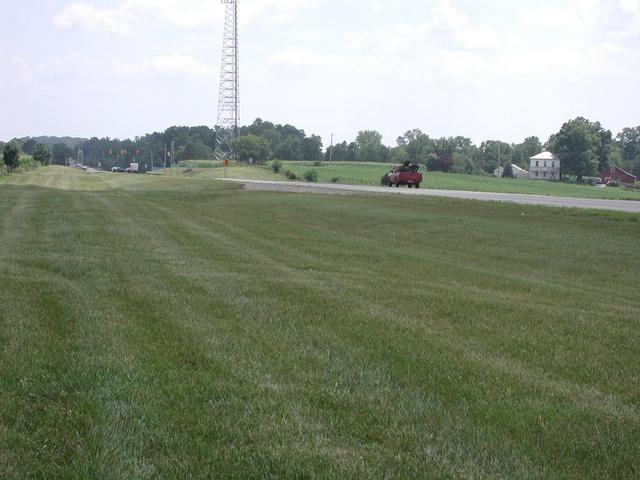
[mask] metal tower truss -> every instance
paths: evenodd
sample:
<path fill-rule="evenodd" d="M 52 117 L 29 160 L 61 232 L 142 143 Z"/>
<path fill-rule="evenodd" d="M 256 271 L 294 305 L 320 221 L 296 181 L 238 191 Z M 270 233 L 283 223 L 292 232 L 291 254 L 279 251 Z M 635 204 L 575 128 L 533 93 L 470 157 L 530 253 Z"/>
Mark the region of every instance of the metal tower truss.
<path fill-rule="evenodd" d="M 238 33 L 238 0 L 221 0 L 226 7 L 225 18 L 220 83 L 218 113 L 217 122 L 220 148 L 217 154 L 219 159 L 231 159 L 235 157 L 233 150 L 233 141 L 238 137 L 239 111 L 239 56 Z"/>

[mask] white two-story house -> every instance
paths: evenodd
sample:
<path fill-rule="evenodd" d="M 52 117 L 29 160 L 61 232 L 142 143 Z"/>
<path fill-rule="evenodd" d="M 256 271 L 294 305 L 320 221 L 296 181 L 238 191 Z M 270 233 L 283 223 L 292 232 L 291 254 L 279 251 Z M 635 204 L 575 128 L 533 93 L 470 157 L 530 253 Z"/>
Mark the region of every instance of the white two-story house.
<path fill-rule="evenodd" d="M 530 158 L 530 168 L 529 170 L 530 174 L 529 178 L 533 180 L 560 180 L 561 163 L 559 157 L 549 152 L 545 151 L 535 156 Z"/>

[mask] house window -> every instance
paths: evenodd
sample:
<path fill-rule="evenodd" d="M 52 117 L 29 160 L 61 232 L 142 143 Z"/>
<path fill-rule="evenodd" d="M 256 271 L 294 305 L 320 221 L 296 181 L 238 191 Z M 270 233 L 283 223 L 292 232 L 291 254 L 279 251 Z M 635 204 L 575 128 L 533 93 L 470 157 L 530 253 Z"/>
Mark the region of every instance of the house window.
<path fill-rule="evenodd" d="M 546 160 L 544 163 L 544 167 L 547 167 L 547 163 Z"/>
<path fill-rule="evenodd" d="M 536 161 L 536 167 L 540 166 L 539 165 L 539 161 Z"/>
<path fill-rule="evenodd" d="M 547 172 L 544 172 L 544 176 L 546 179 L 547 175 Z"/>
<path fill-rule="evenodd" d="M 539 173 L 537 170 L 535 173 L 536 178 L 537 177 L 539 177 Z"/>
<path fill-rule="evenodd" d="M 555 162 L 552 162 L 552 167 L 555 168 Z"/>

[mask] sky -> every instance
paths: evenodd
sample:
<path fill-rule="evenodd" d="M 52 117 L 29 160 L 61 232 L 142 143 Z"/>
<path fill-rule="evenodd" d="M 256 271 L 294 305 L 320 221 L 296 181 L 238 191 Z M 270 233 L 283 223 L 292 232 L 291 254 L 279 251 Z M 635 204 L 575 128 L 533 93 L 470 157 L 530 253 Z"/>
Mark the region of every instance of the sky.
<path fill-rule="evenodd" d="M 289 123 L 322 137 L 326 146 L 333 132 L 336 141 L 353 140 L 359 130 L 378 129 L 389 146 L 408 129 L 418 128 L 433 137 L 463 135 L 479 143 L 492 138 L 516 143 L 534 134 L 544 141 L 567 121 L 580 115 L 599 122 L 616 133 L 625 127 L 640 125 L 640 0 L 391 0 L 239 0 L 241 73 L 241 123 L 248 124 L 258 117 L 277 123 Z M 0 139 L 41 135 L 131 138 L 174 125 L 215 125 L 216 117 L 224 6 L 219 0 L 4 0 L 0 1 Z"/>

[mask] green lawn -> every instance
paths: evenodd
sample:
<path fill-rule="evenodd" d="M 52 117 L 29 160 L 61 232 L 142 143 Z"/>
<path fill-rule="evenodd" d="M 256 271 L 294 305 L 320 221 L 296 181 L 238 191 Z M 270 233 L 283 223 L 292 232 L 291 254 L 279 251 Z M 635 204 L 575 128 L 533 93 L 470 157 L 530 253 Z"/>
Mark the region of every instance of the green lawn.
<path fill-rule="evenodd" d="M 423 172 L 424 178 L 422 188 L 525 194 L 586 198 L 640 200 L 640 191 L 628 191 L 621 188 L 602 188 L 553 182 L 529 180 L 500 179 L 492 177 L 448 174 L 437 172 Z M 300 178 L 306 170 L 314 170 L 318 172 L 318 181 L 322 183 L 330 183 L 333 178 L 337 178 L 339 183 L 361 185 L 380 185 L 381 178 L 393 166 L 388 164 L 364 163 L 337 163 L 331 164 L 324 162 L 320 167 L 314 166 L 312 162 L 285 162 L 283 169 L 294 171 Z"/>
<path fill-rule="evenodd" d="M 276 174 L 267 166 L 255 166 L 240 164 L 235 164 L 226 169 L 221 167 L 213 168 L 178 168 L 162 170 L 155 170 L 154 175 L 158 175 L 171 176 L 173 171 L 173 176 L 206 179 L 215 179 L 228 178 L 248 180 L 262 180 L 287 181 L 285 177 Z"/>
<path fill-rule="evenodd" d="M 386 196 L 332 196 L 255 192 L 208 179 L 86 174 L 60 168 L 47 168 L 25 175 L 0 178 L 0 473 L 0 478 L 128 479 L 177 478 L 386 478 L 602 478 L 631 479 L 640 477 L 640 241 L 639 215 L 555 209 L 445 199 Z"/>

